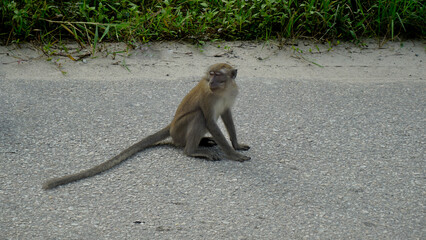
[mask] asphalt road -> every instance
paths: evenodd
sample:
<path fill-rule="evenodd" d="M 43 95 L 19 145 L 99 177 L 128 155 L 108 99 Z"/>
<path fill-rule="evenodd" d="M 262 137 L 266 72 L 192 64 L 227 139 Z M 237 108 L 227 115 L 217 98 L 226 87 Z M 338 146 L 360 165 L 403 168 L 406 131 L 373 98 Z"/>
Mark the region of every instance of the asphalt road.
<path fill-rule="evenodd" d="M 234 112 L 239 140 L 253 147 L 246 153 L 253 159 L 248 162 L 240 163 L 227 160 L 213 162 L 185 157 L 180 149 L 164 146 L 153 148 L 140 153 L 119 166 L 103 174 L 49 191 L 41 190 L 42 182 L 48 178 L 75 172 L 104 161 L 126 147 L 169 123 L 180 100 L 195 84 L 195 78 L 187 80 L 125 80 L 100 81 L 24 79 L 16 80 L 0 79 L 0 198 L 1 219 L 0 239 L 425 239 L 425 126 L 426 81 L 338 81 L 260 78 L 239 79 L 241 90 Z"/>

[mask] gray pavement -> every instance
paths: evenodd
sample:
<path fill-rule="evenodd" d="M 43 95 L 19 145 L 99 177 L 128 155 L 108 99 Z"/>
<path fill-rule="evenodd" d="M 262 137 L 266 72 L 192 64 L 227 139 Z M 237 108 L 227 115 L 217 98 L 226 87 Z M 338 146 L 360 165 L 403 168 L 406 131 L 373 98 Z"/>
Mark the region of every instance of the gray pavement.
<path fill-rule="evenodd" d="M 240 140 L 253 148 L 247 153 L 253 160 L 243 163 L 228 161 L 212 162 L 185 157 L 181 150 L 165 146 L 144 151 L 118 167 L 98 176 L 44 192 L 40 186 L 46 178 L 74 172 L 104 161 L 132 143 L 165 125 L 170 121 L 180 98 L 195 84 L 193 80 L 171 81 L 162 80 L 148 81 L 50 81 L 21 79 L 12 81 L 0 80 L 1 171 L 1 239 L 425 239 L 425 100 L 425 81 L 395 82 L 345 82 L 287 79 L 242 79 L 240 97 L 234 111 Z"/>

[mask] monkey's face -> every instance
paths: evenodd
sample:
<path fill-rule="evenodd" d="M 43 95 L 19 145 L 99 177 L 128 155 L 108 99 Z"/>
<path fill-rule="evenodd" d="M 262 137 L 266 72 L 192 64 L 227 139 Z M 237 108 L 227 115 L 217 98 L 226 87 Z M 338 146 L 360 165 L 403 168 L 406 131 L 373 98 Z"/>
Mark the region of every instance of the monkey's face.
<path fill-rule="evenodd" d="M 236 77 L 237 73 L 237 69 L 221 69 L 217 71 L 210 71 L 208 76 L 209 82 L 209 86 L 212 92 L 223 90 L 226 89 L 227 85 L 233 81 Z"/>

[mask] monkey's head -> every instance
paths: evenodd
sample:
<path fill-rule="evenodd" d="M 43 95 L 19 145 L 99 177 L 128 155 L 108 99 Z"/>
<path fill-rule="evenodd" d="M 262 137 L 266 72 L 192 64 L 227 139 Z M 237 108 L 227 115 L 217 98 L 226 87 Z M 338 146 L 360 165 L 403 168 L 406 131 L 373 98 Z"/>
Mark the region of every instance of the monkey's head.
<path fill-rule="evenodd" d="M 230 84 L 234 83 L 234 81 L 237 75 L 237 69 L 235 69 L 231 66 L 225 63 L 220 63 L 210 66 L 207 72 L 207 77 L 211 91 L 218 91 L 226 89 L 227 85 Z"/>

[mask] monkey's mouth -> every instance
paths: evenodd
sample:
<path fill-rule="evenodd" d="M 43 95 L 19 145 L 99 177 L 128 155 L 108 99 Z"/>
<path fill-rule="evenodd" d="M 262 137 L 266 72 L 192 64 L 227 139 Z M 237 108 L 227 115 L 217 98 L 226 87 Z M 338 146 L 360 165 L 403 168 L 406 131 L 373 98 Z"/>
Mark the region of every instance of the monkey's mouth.
<path fill-rule="evenodd" d="M 219 89 L 219 86 L 210 86 L 210 90 L 213 91 L 215 91 Z"/>
<path fill-rule="evenodd" d="M 211 91 L 217 91 L 221 89 L 223 89 L 223 85 L 219 83 L 209 83 L 209 87 Z"/>

